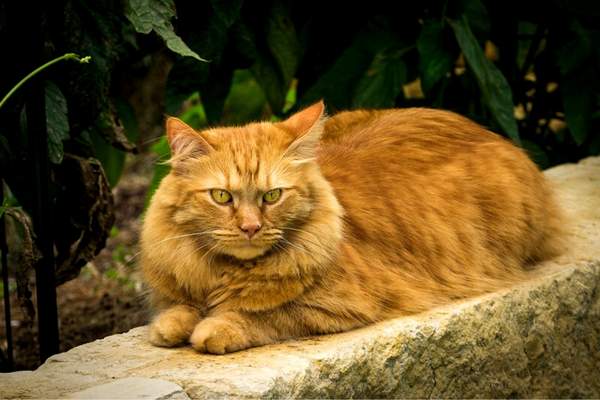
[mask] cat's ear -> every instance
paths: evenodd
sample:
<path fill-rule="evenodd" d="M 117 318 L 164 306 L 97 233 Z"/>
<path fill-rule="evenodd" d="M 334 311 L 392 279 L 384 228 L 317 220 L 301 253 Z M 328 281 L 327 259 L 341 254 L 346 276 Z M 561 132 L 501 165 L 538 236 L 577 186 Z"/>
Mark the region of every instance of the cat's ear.
<path fill-rule="evenodd" d="M 179 119 L 174 117 L 168 117 L 166 123 L 166 132 L 173 160 L 179 160 L 207 155 L 213 150 L 212 146 L 197 132 L 195 130 Z"/>
<path fill-rule="evenodd" d="M 323 132 L 325 120 L 326 120 L 324 103 L 322 100 L 296 113 L 281 123 L 287 130 L 292 132 L 295 136 L 294 140 L 289 146 L 285 153 L 286 157 L 293 158 L 300 162 L 313 160 L 316 155 L 316 150 Z"/>

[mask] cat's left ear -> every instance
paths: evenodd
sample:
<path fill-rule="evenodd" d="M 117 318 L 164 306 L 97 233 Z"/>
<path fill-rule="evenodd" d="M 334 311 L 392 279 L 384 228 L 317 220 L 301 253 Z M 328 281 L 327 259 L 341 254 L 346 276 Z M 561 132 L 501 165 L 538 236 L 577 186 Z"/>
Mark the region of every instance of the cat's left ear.
<path fill-rule="evenodd" d="M 197 157 L 209 154 L 213 149 L 211 145 L 197 132 L 195 130 L 179 119 L 174 117 L 169 117 L 166 122 L 166 129 L 167 137 L 171 151 L 174 160 L 178 159 L 181 160 L 189 158 Z"/>
<path fill-rule="evenodd" d="M 280 124 L 288 130 L 292 132 L 296 137 L 285 152 L 285 156 L 293 158 L 299 161 L 309 161 L 315 158 L 316 150 L 324 128 L 324 124 L 326 120 L 324 103 L 322 100 L 296 113 Z"/>

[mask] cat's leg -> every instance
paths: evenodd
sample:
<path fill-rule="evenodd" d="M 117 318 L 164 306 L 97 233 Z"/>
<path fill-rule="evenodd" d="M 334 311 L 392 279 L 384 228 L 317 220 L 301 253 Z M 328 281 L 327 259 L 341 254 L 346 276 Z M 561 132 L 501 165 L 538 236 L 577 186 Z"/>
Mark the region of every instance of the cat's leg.
<path fill-rule="evenodd" d="M 180 304 L 168 308 L 159 313 L 153 320 L 149 328 L 149 340 L 154 345 L 164 347 L 171 347 L 186 344 L 195 327 L 200 320 L 200 313 L 198 309 L 187 305 Z"/>
<path fill-rule="evenodd" d="M 194 349 L 202 353 L 221 354 L 242 350 L 256 345 L 256 339 L 257 327 L 253 326 L 253 318 L 236 312 L 227 312 L 222 314 L 208 317 L 199 322 L 195 327 L 189 341 Z M 263 340 L 267 339 L 266 334 Z"/>
<path fill-rule="evenodd" d="M 349 313 L 343 315 L 311 307 L 289 304 L 284 307 L 262 312 L 242 312 L 230 311 L 210 316 L 200 321 L 196 326 L 190 338 L 190 342 L 193 348 L 202 353 L 223 354 L 273 343 L 283 340 L 316 334 L 340 332 L 348 330 L 364 325 L 364 322 L 348 317 Z"/>

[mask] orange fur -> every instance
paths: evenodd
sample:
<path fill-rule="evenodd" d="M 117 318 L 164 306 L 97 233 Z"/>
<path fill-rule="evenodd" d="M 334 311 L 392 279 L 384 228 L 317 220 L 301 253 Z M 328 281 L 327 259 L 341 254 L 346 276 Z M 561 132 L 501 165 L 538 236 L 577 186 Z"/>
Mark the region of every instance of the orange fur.
<path fill-rule="evenodd" d="M 261 123 L 196 132 L 177 119 L 168 119 L 167 130 L 173 153 L 172 172 L 163 180 L 147 212 L 142 237 L 142 271 L 151 290 L 153 303 L 159 313 L 150 327 L 150 342 L 164 347 L 190 343 L 198 351 L 222 354 L 293 337 L 347 330 L 387 318 L 420 312 L 454 300 L 488 292 L 524 278 L 526 264 L 555 255 L 560 249 L 560 214 L 542 174 L 520 149 L 469 120 L 448 111 L 417 109 L 344 112 L 326 120 L 322 101 L 279 123 Z M 234 195 L 232 204 L 218 205 L 210 196 L 210 189 L 223 189 Z M 249 240 L 239 225 L 250 217 L 262 228 Z M 261 200 L 264 193 L 274 188 L 284 188 L 280 199 L 272 205 Z"/>

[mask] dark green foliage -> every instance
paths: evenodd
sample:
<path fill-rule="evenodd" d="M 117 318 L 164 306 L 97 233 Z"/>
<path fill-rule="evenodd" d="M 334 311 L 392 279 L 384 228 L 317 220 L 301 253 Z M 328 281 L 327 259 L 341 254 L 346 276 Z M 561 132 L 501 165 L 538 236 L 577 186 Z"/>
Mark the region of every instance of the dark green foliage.
<path fill-rule="evenodd" d="M 46 122 L 48 138 L 48 154 L 50 162 L 58 165 L 62 162 L 64 153 L 63 148 L 63 140 L 69 139 L 69 129 L 67 111 L 67 103 L 65 97 L 57 86 L 50 81 L 47 81 L 45 88 Z"/>
<path fill-rule="evenodd" d="M 503 75 L 497 67 L 487 58 L 473 34 L 469 26 L 468 20 L 464 17 L 458 21 L 448 20 L 453 29 L 459 45 L 468 64 L 476 78 L 480 90 L 483 96 L 483 100 L 498 124 L 509 137 L 516 143 L 520 143 L 518 128 L 513 112 L 513 104 L 511 88 Z"/>
<path fill-rule="evenodd" d="M 166 79 L 163 114 L 179 116 L 196 128 L 223 123 L 238 124 L 264 119 L 280 119 L 310 103 L 324 98 L 330 114 L 344 109 L 423 106 L 447 109 L 463 114 L 520 144 L 542 168 L 600 153 L 600 14 L 593 3 L 557 1 L 541 4 L 479 0 L 435 0 L 424 2 L 385 2 L 266 1 L 262 2 L 151 0 L 63 0 L 60 6 L 43 8 L 46 59 L 71 51 L 94 58 L 90 65 L 62 65 L 38 78 L 45 81 L 46 116 L 52 176 L 51 189 L 57 204 L 70 204 L 63 196 L 77 196 L 77 190 L 93 190 L 77 180 L 84 176 L 101 176 L 93 159 L 100 160 L 109 184 L 116 186 L 125 164 L 126 154 L 144 146 L 139 130 L 126 87 L 158 54 L 167 53 L 172 66 Z M 21 92 L 0 113 L 0 166 L 11 173 L 3 177 L 25 211 L 29 211 L 26 167 L 32 161 L 23 158 L 28 141 L 26 96 Z M 27 17 L 11 15 L 9 6 L 0 9 L 0 21 L 19 21 L 7 30 L 0 26 L 4 45 L 14 32 L 26 32 Z M 168 145 L 164 137 L 151 148 L 163 162 L 168 156 Z M 169 167 L 159 163 L 150 189 L 152 194 Z M 5 76 L 7 82 L 15 82 L 29 70 L 14 69 Z M 73 175 L 65 173 L 64 160 L 87 172 Z M 68 221 L 68 207 L 64 207 L 55 219 Z M 69 247 L 71 236 L 62 239 L 63 250 Z M 86 221 L 86 210 L 79 210 L 79 221 Z M 4 93 L 11 87 L 2 81 L 0 90 Z M 27 53 L 11 55 L 17 62 Z"/>
<path fill-rule="evenodd" d="M 446 42 L 448 32 L 445 32 L 443 21 L 439 20 L 426 20 L 423 24 L 422 30 L 417 42 L 417 46 L 419 53 L 420 61 L 419 68 L 420 66 L 421 85 L 425 93 L 430 93 L 431 89 L 450 72 L 455 62 L 455 54 L 450 49 Z"/>
<path fill-rule="evenodd" d="M 174 52 L 184 56 L 192 57 L 200 61 L 206 61 L 188 47 L 179 36 L 175 34 L 171 23 L 171 19 L 176 16 L 175 6 L 172 0 L 128 0 L 126 3 L 126 16 L 133 25 L 136 31 L 140 33 L 147 34 L 153 31 L 159 35 L 164 41 L 167 47 Z"/>
<path fill-rule="evenodd" d="M 453 110 L 469 117 L 512 139 L 517 145 L 525 140 L 525 147 L 543 168 L 599 152 L 598 103 L 599 35 L 597 18 L 552 2 L 539 8 L 529 4 L 502 4 L 488 0 L 430 1 L 426 6 L 404 5 L 401 14 L 390 5 L 377 3 L 372 6 L 308 2 L 263 2 L 260 6 L 249 3 L 203 3 L 194 9 L 188 4 L 182 4 L 179 10 L 178 26 L 184 40 L 196 51 L 212 62 L 202 64 L 183 58 L 176 61 L 167 86 L 167 113 L 176 113 L 184 99 L 194 92 L 199 92 L 209 123 L 241 123 L 266 116 L 260 100 L 248 103 L 248 111 L 238 111 L 235 118 L 225 102 L 243 104 L 251 97 L 234 76 L 236 70 L 249 70 L 265 97 L 271 113 L 279 118 L 323 97 L 330 112 L 351 108 L 429 106 Z M 297 81 L 297 100 L 294 107 L 284 109 L 285 98 L 295 77 Z M 424 97 L 405 95 L 405 86 L 419 77 Z M 485 43 L 494 43 L 496 50 L 490 54 L 483 51 Z M 515 119 L 516 106 L 523 112 Z"/>

